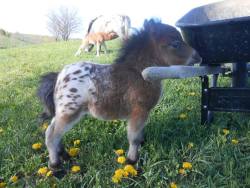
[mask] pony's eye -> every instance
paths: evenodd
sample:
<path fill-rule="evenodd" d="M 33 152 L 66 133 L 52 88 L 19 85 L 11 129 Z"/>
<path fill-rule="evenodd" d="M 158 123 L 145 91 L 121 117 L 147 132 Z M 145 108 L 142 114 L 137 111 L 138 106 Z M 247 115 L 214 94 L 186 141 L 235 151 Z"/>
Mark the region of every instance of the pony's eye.
<path fill-rule="evenodd" d="M 176 49 L 179 49 L 180 48 L 182 44 L 181 41 L 176 41 L 178 40 L 174 41 L 169 45 L 172 47 Z"/>

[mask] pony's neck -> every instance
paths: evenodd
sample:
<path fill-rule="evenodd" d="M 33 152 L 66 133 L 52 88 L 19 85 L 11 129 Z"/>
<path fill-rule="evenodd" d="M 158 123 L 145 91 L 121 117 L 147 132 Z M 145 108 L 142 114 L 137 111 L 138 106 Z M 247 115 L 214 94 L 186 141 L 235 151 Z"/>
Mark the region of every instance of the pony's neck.
<path fill-rule="evenodd" d="M 142 52 L 144 53 L 137 52 L 139 53 L 133 53 L 129 54 L 125 57 L 118 59 L 115 64 L 118 66 L 125 67 L 126 67 L 129 69 L 133 69 L 141 73 L 145 68 L 154 66 L 158 66 L 158 58 L 151 54 L 153 54 L 153 52 L 146 53 Z"/>

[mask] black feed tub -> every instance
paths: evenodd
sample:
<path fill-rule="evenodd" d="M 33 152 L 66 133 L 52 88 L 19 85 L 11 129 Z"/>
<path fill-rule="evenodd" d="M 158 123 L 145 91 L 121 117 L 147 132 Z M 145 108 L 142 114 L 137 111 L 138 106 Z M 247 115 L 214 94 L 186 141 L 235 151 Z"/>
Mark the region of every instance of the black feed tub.
<path fill-rule="evenodd" d="M 210 122 L 212 111 L 245 112 L 250 112 L 250 90 L 247 86 L 248 75 L 247 64 L 250 60 L 250 0 L 224 0 L 226 1 L 211 4 L 199 7 L 192 10 L 182 17 L 175 25 L 180 28 L 186 42 L 198 51 L 203 60 L 201 65 L 208 66 L 221 66 L 222 63 L 233 63 L 231 72 L 232 78 L 232 87 L 226 88 L 218 88 L 216 84 L 218 75 L 214 75 L 212 88 L 210 87 L 208 82 L 209 80 L 207 76 L 202 76 L 202 107 L 201 105 L 202 114 L 201 119 L 202 123 Z"/>

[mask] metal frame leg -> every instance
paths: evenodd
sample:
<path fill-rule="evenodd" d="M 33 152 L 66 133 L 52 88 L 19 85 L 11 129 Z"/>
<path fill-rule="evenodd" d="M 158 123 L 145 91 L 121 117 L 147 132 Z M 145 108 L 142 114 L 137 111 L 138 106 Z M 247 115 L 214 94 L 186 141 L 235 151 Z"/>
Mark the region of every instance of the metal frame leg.
<path fill-rule="evenodd" d="M 201 124 L 205 124 L 210 122 L 209 118 L 208 107 L 208 103 L 209 97 L 208 99 L 209 85 L 209 81 L 208 76 L 205 76 L 201 77 L 202 86 L 202 90 L 201 94 L 202 92 L 201 101 Z"/>
<path fill-rule="evenodd" d="M 243 62 L 236 62 L 238 63 L 233 63 L 232 81 L 232 87 L 246 87 L 247 83 L 248 76 L 247 63 Z"/>

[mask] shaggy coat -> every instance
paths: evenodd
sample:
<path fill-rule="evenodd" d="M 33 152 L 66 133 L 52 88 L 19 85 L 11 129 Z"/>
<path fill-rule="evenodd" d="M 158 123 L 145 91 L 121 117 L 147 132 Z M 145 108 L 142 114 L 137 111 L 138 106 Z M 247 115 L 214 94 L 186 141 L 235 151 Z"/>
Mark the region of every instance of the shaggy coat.
<path fill-rule="evenodd" d="M 48 80 L 44 79 L 38 91 L 41 101 L 46 105 L 45 109 L 50 108 L 48 104 L 52 103 L 44 102 L 46 97 L 40 97 L 46 95 L 48 100 L 53 100 L 55 107 L 48 110 L 53 117 L 51 123 L 46 132 L 46 143 L 49 153 L 49 165 L 53 170 L 60 164 L 60 160 L 59 156 L 63 154 L 63 148 L 60 142 L 62 136 L 67 131 L 85 114 L 90 114 L 94 117 L 105 120 L 123 119 L 128 120 L 127 130 L 128 134 L 129 148 L 127 162 L 133 163 L 137 161 L 138 157 L 138 149 L 143 139 L 143 129 L 151 109 L 157 104 L 161 94 L 161 81 L 152 82 L 143 80 L 141 73 L 145 68 L 152 66 L 158 66 L 181 65 L 185 64 L 192 59 L 193 49 L 184 43 L 179 32 L 174 27 L 152 20 L 144 22 L 144 27 L 137 35 L 133 35 L 129 40 L 125 42 L 118 57 L 113 64 L 109 65 L 96 64 L 84 61 L 65 66 L 58 75 L 54 73 L 47 75 Z M 45 82 L 52 83 L 49 90 Z M 54 77 L 51 81 L 51 76 Z M 51 97 L 53 92 L 53 98 Z"/>

